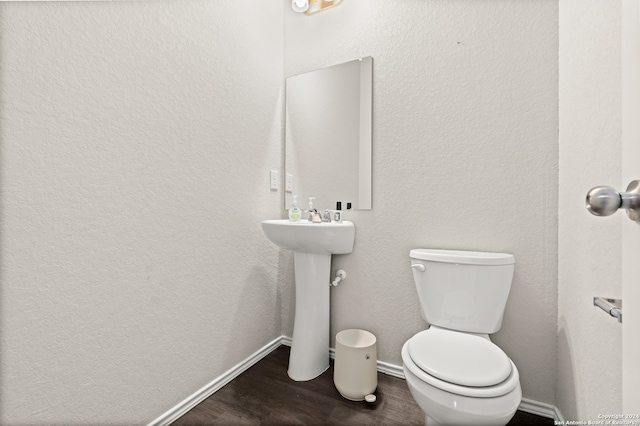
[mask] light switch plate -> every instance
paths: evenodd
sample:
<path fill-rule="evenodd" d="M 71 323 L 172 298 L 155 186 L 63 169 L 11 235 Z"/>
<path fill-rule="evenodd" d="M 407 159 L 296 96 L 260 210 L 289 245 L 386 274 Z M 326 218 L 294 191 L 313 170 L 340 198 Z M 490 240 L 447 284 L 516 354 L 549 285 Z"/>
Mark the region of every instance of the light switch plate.
<path fill-rule="evenodd" d="M 293 175 L 289 173 L 286 173 L 285 187 L 285 191 L 291 193 L 293 190 Z"/>
<path fill-rule="evenodd" d="M 278 171 L 276 170 L 271 170 L 270 173 L 270 189 L 273 190 L 278 190 Z"/>

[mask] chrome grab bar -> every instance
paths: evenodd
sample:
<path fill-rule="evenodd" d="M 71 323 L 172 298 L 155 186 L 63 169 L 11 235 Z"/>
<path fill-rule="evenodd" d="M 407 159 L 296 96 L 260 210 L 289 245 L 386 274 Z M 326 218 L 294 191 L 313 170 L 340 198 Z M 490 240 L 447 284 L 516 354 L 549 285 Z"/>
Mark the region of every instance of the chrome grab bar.
<path fill-rule="evenodd" d="M 600 308 L 606 312 L 613 317 L 617 318 L 620 323 L 622 322 L 622 299 L 615 299 L 600 297 L 594 297 L 593 301 L 594 305 Z"/>

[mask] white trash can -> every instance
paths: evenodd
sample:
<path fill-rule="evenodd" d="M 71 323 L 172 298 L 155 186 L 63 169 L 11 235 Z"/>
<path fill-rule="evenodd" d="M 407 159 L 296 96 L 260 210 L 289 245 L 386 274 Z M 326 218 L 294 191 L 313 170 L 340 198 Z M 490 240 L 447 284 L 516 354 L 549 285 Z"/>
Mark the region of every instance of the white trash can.
<path fill-rule="evenodd" d="M 334 375 L 334 384 L 341 395 L 347 399 L 355 401 L 367 400 L 367 402 L 375 402 L 375 397 L 373 393 L 377 387 L 377 358 L 376 337 L 368 331 L 356 329 L 350 329 L 339 332 L 336 336 Z"/>

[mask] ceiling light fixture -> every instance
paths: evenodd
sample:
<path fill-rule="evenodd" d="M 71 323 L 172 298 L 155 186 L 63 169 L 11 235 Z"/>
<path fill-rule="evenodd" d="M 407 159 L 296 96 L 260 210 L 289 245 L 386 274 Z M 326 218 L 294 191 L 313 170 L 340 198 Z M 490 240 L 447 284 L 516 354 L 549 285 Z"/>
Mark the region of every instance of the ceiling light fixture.
<path fill-rule="evenodd" d="M 328 9 L 337 6 L 341 4 L 343 0 L 292 0 L 292 8 L 295 12 L 304 13 L 308 16 Z"/>
<path fill-rule="evenodd" d="M 309 8 L 309 4 L 308 0 L 292 0 L 292 9 L 296 12 L 303 13 L 301 12 L 306 12 Z"/>

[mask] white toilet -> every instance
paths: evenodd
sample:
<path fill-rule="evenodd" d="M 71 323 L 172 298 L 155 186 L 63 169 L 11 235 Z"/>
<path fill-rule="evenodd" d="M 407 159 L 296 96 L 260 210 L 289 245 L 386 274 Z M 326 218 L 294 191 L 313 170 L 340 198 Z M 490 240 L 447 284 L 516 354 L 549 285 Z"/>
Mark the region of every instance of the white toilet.
<path fill-rule="evenodd" d="M 511 254 L 443 250 L 417 249 L 410 251 L 411 264 L 423 316 L 431 327 L 414 335 L 404 344 L 402 350 L 403 369 L 410 392 L 425 414 L 425 425 L 505 425 L 514 415 L 521 401 L 521 390 L 518 371 L 515 365 L 503 351 L 490 340 L 489 335 L 500 329 L 513 275 L 515 260 Z"/>

